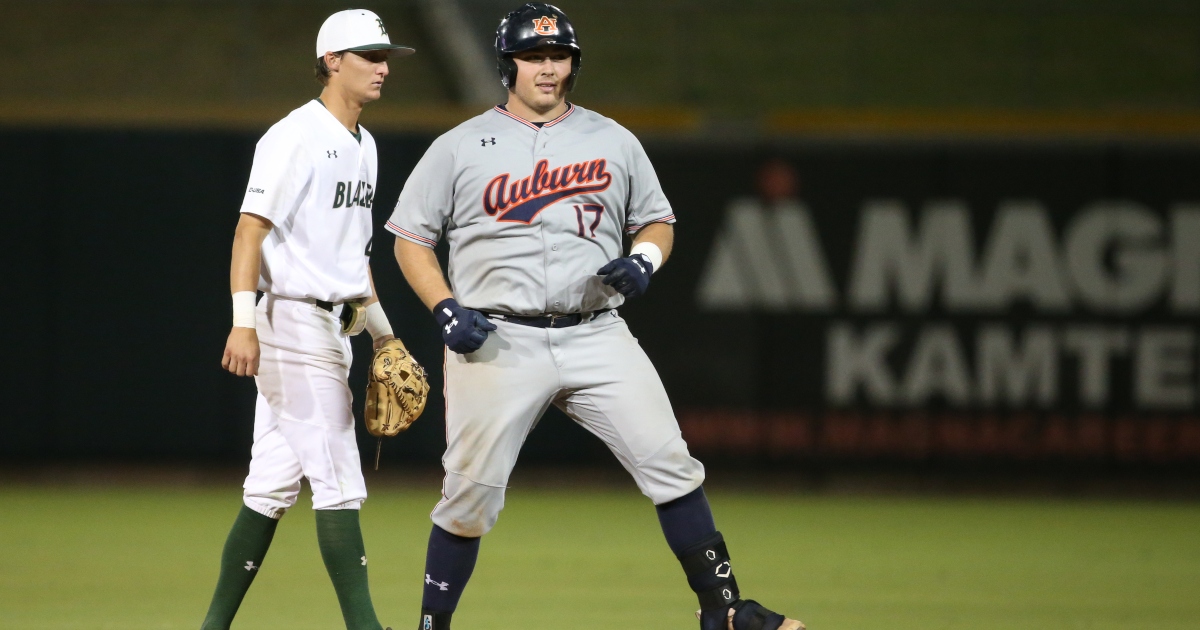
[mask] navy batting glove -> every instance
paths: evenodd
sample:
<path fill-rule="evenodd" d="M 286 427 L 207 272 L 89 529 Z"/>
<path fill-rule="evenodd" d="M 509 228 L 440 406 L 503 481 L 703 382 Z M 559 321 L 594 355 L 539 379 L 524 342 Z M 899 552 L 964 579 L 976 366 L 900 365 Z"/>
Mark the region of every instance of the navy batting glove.
<path fill-rule="evenodd" d="M 598 270 L 597 275 L 603 276 L 602 283 L 611 286 L 626 297 L 636 297 L 645 293 L 648 287 L 653 270 L 653 266 L 648 257 L 643 254 L 637 254 L 632 256 L 616 259 L 611 261 Z"/>
<path fill-rule="evenodd" d="M 488 332 L 496 330 L 497 326 L 486 318 L 482 313 L 461 307 L 454 298 L 447 298 L 437 304 L 433 310 L 434 315 L 440 327 L 445 344 L 451 350 L 460 354 L 466 354 L 478 350 L 486 340 Z"/>

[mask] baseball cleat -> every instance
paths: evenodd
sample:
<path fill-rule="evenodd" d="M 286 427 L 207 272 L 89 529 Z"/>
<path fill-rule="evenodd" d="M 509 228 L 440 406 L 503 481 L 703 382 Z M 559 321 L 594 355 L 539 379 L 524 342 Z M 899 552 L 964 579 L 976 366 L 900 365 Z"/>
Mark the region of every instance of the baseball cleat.
<path fill-rule="evenodd" d="M 728 611 L 728 621 L 726 630 L 806 630 L 805 624 L 798 620 L 791 619 L 770 611 L 753 600 L 739 600 Z M 739 617 L 739 621 L 746 620 L 747 628 L 736 628 L 734 622 L 735 614 L 743 608 L 747 608 L 743 617 Z M 695 613 L 697 620 L 702 620 L 702 611 L 698 609 Z M 776 623 L 780 625 L 771 625 Z"/>

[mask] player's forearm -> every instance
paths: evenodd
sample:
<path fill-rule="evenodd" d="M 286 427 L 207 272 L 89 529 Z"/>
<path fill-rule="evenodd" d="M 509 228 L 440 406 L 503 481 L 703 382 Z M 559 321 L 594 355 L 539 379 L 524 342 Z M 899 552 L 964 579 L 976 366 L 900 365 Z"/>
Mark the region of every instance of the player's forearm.
<path fill-rule="evenodd" d="M 272 226 L 270 222 L 254 215 L 242 214 L 235 232 L 230 272 L 230 280 L 231 294 L 243 291 L 256 291 L 258 284 L 261 262 L 261 246 Z"/>
<path fill-rule="evenodd" d="M 416 244 L 401 238 L 396 238 L 394 250 L 396 259 L 406 280 L 428 309 L 432 310 L 440 302 L 453 296 L 445 279 L 442 269 L 434 251 L 430 248 Z"/>
<path fill-rule="evenodd" d="M 634 237 L 632 245 L 634 247 L 641 243 L 646 242 L 653 244 L 662 252 L 662 264 L 669 258 L 673 246 L 674 236 L 674 229 L 672 225 L 664 223 L 652 223 L 642 228 Z"/>
<path fill-rule="evenodd" d="M 369 306 L 375 303 L 379 302 L 378 295 L 374 284 L 372 272 L 368 264 L 368 275 L 371 293 L 369 297 L 362 301 L 363 307 Z"/>

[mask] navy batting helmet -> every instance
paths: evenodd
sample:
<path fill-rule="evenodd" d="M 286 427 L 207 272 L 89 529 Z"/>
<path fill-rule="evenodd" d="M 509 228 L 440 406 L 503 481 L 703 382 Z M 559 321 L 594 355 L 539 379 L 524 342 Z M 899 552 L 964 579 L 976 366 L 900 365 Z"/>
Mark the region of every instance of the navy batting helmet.
<path fill-rule="evenodd" d="M 512 87 L 518 70 L 511 54 L 545 45 L 557 45 L 569 48 L 572 55 L 572 71 L 566 82 L 567 91 L 573 89 L 581 63 L 581 50 L 577 41 L 575 31 L 565 13 L 553 5 L 542 3 L 528 3 L 507 14 L 497 28 L 495 46 L 498 69 L 502 84 L 507 88 Z"/>

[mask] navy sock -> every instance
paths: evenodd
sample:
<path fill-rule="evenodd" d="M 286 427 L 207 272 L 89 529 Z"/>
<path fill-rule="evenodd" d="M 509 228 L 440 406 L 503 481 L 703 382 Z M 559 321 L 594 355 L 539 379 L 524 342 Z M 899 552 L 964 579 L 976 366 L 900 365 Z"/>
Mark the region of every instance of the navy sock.
<path fill-rule="evenodd" d="M 422 602 L 423 610 L 449 613 L 454 611 L 476 564 L 481 538 L 467 538 L 451 534 L 434 524 L 428 543 Z"/>
<path fill-rule="evenodd" d="M 698 543 L 714 535 L 717 531 L 709 504 L 702 487 L 701 487 L 675 500 L 656 506 L 660 524 L 669 546 L 677 556 Z"/>

